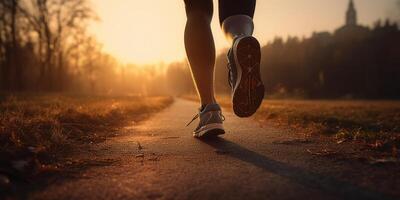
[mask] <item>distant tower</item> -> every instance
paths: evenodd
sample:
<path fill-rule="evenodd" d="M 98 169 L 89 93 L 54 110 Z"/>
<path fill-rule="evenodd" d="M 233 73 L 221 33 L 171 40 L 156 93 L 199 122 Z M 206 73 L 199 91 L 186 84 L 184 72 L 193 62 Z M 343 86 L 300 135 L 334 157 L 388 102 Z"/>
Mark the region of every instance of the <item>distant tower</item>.
<path fill-rule="evenodd" d="M 349 26 L 353 26 L 357 25 L 357 12 L 355 8 L 353 0 L 350 0 L 349 5 L 349 7 L 347 11 L 346 18 L 346 25 Z"/>

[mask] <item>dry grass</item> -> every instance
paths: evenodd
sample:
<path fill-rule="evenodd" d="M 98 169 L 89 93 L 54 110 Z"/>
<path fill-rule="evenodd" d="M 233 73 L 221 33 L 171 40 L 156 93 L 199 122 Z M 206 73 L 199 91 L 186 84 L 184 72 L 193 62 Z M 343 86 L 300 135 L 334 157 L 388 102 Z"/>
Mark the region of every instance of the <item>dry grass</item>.
<path fill-rule="evenodd" d="M 53 162 L 56 157 L 63 153 L 67 152 L 77 144 L 88 144 L 102 141 L 107 137 L 114 135 L 116 131 L 124 125 L 133 121 L 137 122 L 143 120 L 151 114 L 160 110 L 172 103 L 173 99 L 169 97 L 100 97 L 67 96 L 59 95 L 45 95 L 41 96 L 22 95 L 18 96 L 5 96 L 0 99 L 0 173 L 8 170 L 11 161 L 24 159 L 27 157 L 40 155 L 39 159 L 34 161 L 44 163 Z"/>
<path fill-rule="evenodd" d="M 266 100 L 256 117 L 261 120 L 269 120 L 277 123 L 280 125 L 287 125 L 299 128 L 306 129 L 311 133 L 318 133 L 332 135 L 339 139 L 354 140 L 366 142 L 374 145 L 378 148 L 388 145 L 391 146 L 399 142 L 400 137 L 400 102 L 392 101 L 324 101 L 276 100 Z"/>
<path fill-rule="evenodd" d="M 290 127 L 308 134 L 322 134 L 332 136 L 339 141 L 347 140 L 352 141 L 363 142 L 376 149 L 390 151 L 394 148 L 400 146 L 400 101 L 371 101 L 351 100 L 347 101 L 333 100 L 265 100 L 259 111 L 254 117 L 262 123 L 272 123 L 279 126 Z M 218 98 L 220 104 L 224 107 L 230 109 L 231 105 L 230 97 L 223 96 Z M 192 100 L 197 100 L 197 97 L 189 96 L 183 97 Z"/>

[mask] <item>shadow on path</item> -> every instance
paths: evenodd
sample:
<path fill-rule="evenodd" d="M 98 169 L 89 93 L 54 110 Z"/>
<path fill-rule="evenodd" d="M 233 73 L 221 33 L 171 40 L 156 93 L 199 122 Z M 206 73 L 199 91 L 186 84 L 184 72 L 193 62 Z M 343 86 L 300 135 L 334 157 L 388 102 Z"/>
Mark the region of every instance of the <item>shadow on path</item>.
<path fill-rule="evenodd" d="M 200 140 L 203 142 L 222 152 L 226 152 L 226 155 L 243 161 L 263 169 L 269 172 L 288 179 L 292 181 L 310 188 L 319 190 L 328 195 L 337 197 L 341 199 L 366 199 L 370 200 L 395 199 L 384 194 L 361 187 L 321 174 L 309 171 L 308 170 L 292 166 L 269 158 L 263 155 L 245 148 L 237 144 L 222 138 L 213 138 Z"/>

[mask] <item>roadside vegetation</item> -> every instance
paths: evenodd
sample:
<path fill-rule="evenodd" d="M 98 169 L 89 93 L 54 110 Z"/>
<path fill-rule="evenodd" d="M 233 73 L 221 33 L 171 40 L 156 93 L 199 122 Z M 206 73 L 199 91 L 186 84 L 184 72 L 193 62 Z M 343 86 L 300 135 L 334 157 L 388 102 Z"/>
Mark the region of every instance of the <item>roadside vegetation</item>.
<path fill-rule="evenodd" d="M 267 123 L 282 127 L 289 127 L 308 136 L 319 134 L 332 137 L 337 143 L 350 142 L 355 142 L 364 144 L 372 149 L 397 154 L 400 143 L 400 101 L 375 101 L 353 100 L 265 100 L 260 109 L 254 117 L 259 122 L 265 124 Z M 230 97 L 226 96 L 222 96 L 218 98 L 220 104 L 228 110 L 231 110 L 231 104 Z M 191 96 L 185 96 L 184 98 L 197 101 L 197 97 Z"/>
<path fill-rule="evenodd" d="M 172 103 L 173 99 L 169 97 L 129 97 L 123 96 L 119 97 L 97 96 L 93 97 L 81 96 L 51 95 L 18 95 L 16 96 L 4 96 L 0 97 L 0 185 L 10 179 L 19 177 L 25 179 L 39 174 L 41 170 L 45 170 L 51 168 L 57 168 L 57 162 L 73 150 L 84 148 L 88 145 L 103 141 L 107 138 L 115 135 L 119 129 L 125 125 L 139 122 L 145 119 L 150 115 L 166 107 Z"/>
<path fill-rule="evenodd" d="M 321 134 L 334 136 L 338 143 L 346 141 L 353 141 L 362 142 L 375 149 L 379 150 L 390 151 L 400 145 L 400 102 L 392 101 L 315 101 L 290 100 L 266 100 L 255 118 L 263 122 L 270 121 L 279 125 L 288 126 L 305 130 L 305 134 Z"/>

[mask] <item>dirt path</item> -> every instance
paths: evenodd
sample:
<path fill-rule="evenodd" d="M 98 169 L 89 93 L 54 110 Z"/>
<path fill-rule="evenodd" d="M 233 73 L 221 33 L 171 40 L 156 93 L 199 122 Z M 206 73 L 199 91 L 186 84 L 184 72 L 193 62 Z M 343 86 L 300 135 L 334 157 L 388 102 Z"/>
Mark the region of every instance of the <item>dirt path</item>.
<path fill-rule="evenodd" d="M 220 139 L 212 141 L 202 141 L 195 139 L 191 136 L 192 127 L 185 128 L 186 123 L 196 112 L 196 104 L 188 101 L 177 100 L 171 107 L 156 115 L 150 120 L 138 126 L 128 127 L 120 135 L 94 147 L 89 152 L 79 155 L 93 161 L 90 167 L 71 177 L 60 179 L 43 189 L 28 195 L 33 199 L 394 199 L 388 194 L 400 196 L 395 190 L 399 191 L 399 184 L 373 181 L 375 176 L 388 175 L 377 167 L 368 167 L 364 171 L 365 164 L 313 156 L 306 149 L 318 148 L 323 144 L 307 141 L 295 140 L 298 136 L 287 131 L 261 126 L 251 119 L 238 119 L 230 113 L 225 113 L 227 119 L 226 124 L 227 134 Z"/>

